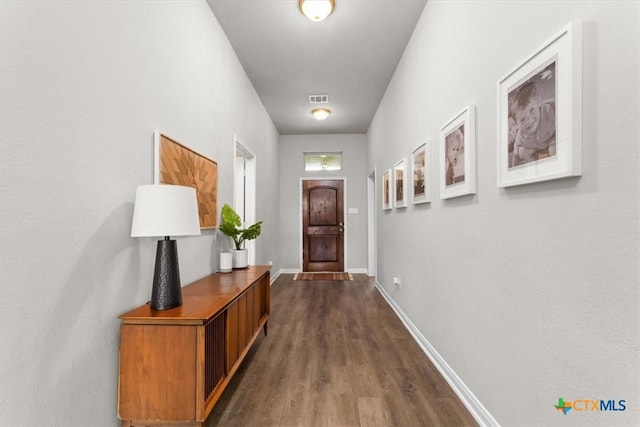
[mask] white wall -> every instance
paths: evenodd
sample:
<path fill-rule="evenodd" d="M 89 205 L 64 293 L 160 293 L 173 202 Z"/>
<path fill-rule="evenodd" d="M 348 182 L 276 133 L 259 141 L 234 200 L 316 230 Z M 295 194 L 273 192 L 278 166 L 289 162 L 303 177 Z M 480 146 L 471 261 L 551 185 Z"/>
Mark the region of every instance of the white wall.
<path fill-rule="evenodd" d="M 435 192 L 430 206 L 410 206 L 404 211 L 383 212 L 378 201 L 378 280 L 413 323 L 500 424 L 507 426 L 558 425 L 637 425 L 640 402 L 639 185 L 639 2 L 591 2 L 481 1 L 475 2 L 429 1 L 368 132 L 368 170 L 384 171 L 430 137 L 437 144 L 439 128 L 467 104 L 477 105 L 478 194 L 445 201 L 439 200 L 437 161 L 429 174 Z M 496 134 L 497 82 L 517 64 L 570 21 L 584 19 L 584 102 L 583 177 L 502 189 L 496 188 Z M 568 401 L 576 399 L 626 399 L 627 411 L 560 414 L 553 406 L 561 396 Z M 391 282 L 394 275 L 403 276 L 403 286 L 398 291 Z"/>
<path fill-rule="evenodd" d="M 232 200 L 234 133 L 255 151 L 258 159 L 258 216 L 265 221 L 256 261 L 273 260 L 278 269 L 278 180 L 277 133 L 224 34 L 205 1 L 173 2 L 43 2 L 1 1 L 1 164 L 1 383 L 0 424 L 8 426 L 97 426 L 116 425 L 118 315 L 149 300 L 156 246 L 154 239 L 129 238 L 135 186 L 152 182 L 152 132 L 157 129 L 219 162 L 219 205 Z M 227 238 L 210 229 L 201 236 L 178 239 L 182 281 L 184 285 L 217 269 L 219 248 L 230 246 Z"/>
<path fill-rule="evenodd" d="M 280 135 L 280 202 L 281 264 L 283 268 L 301 270 L 301 241 L 301 195 L 300 178 L 339 177 L 346 177 L 345 231 L 346 257 L 345 268 L 350 271 L 365 272 L 367 263 L 366 166 L 366 136 L 362 134 L 334 134 L 330 135 Z M 304 172 L 304 152 L 323 152 L 342 152 L 343 171 Z M 347 214 L 348 208 L 358 208 L 358 214 Z"/>

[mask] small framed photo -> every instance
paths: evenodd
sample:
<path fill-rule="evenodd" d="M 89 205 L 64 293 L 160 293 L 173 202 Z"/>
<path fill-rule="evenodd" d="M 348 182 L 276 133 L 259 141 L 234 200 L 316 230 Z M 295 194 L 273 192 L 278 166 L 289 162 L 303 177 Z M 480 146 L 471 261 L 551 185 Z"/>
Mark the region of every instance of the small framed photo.
<path fill-rule="evenodd" d="M 498 82 L 498 165 L 497 184 L 499 188 L 581 175 L 582 79 L 582 51 L 581 22 L 570 24 L 552 37 Z"/>
<path fill-rule="evenodd" d="M 406 175 L 406 159 L 402 159 L 395 164 L 393 169 L 394 185 L 394 207 L 399 208 L 403 208 L 407 206 Z"/>
<path fill-rule="evenodd" d="M 390 168 L 384 172 L 382 182 L 382 196 L 383 210 L 390 210 L 392 207 L 391 203 L 392 193 L 391 172 Z"/>
<path fill-rule="evenodd" d="M 475 168 L 476 159 L 475 154 L 475 141 L 476 137 L 475 120 L 475 105 L 469 105 L 447 122 L 440 130 L 440 151 L 439 155 L 440 171 L 440 194 L 442 199 L 451 198 L 475 193 L 476 189 Z"/>
<path fill-rule="evenodd" d="M 430 202 L 431 197 L 430 190 L 430 183 L 427 177 L 428 165 L 427 148 L 428 140 L 427 143 L 421 145 L 412 152 L 411 160 L 412 190 L 412 203 L 415 204 Z"/>

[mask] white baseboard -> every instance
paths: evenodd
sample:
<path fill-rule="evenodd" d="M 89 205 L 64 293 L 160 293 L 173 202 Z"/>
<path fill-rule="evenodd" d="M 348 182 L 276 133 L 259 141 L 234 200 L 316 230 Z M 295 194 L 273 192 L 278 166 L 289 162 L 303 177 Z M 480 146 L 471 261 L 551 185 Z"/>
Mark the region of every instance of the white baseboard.
<path fill-rule="evenodd" d="M 348 274 L 349 273 L 356 274 L 368 274 L 368 269 L 366 268 L 354 268 L 350 269 L 347 269 Z"/>
<path fill-rule="evenodd" d="M 500 427 L 499 424 L 446 362 L 429 342 L 421 333 L 395 302 L 383 287 L 376 280 L 376 287 L 381 294 L 405 326 L 416 342 L 446 380 L 480 426 L 485 427 Z"/>
<path fill-rule="evenodd" d="M 280 275 L 282 271 L 283 270 L 278 270 L 278 271 L 270 275 L 270 285 L 274 285 L 273 284 L 275 281 Z"/>
<path fill-rule="evenodd" d="M 282 268 L 284 269 L 280 269 L 279 274 L 295 274 L 300 272 L 301 271 L 300 269 L 292 268 Z"/>

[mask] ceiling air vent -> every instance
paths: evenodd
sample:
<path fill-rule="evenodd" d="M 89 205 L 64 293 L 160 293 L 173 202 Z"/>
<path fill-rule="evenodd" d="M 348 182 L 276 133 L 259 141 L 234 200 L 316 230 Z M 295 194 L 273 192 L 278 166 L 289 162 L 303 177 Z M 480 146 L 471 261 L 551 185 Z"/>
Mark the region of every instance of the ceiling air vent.
<path fill-rule="evenodd" d="M 312 104 L 324 104 L 328 103 L 328 95 L 326 94 L 322 94 L 318 95 L 309 95 L 309 103 Z"/>

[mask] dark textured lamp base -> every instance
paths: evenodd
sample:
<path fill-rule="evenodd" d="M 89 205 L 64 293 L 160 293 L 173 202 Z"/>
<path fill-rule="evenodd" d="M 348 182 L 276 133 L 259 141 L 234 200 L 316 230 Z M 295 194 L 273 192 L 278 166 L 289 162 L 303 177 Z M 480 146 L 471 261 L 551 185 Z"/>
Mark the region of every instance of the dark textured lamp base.
<path fill-rule="evenodd" d="M 180 306 L 182 305 L 182 299 L 177 250 L 177 244 L 175 240 L 170 240 L 168 237 L 163 240 L 158 241 L 151 302 L 151 308 L 155 310 L 165 310 Z"/>

